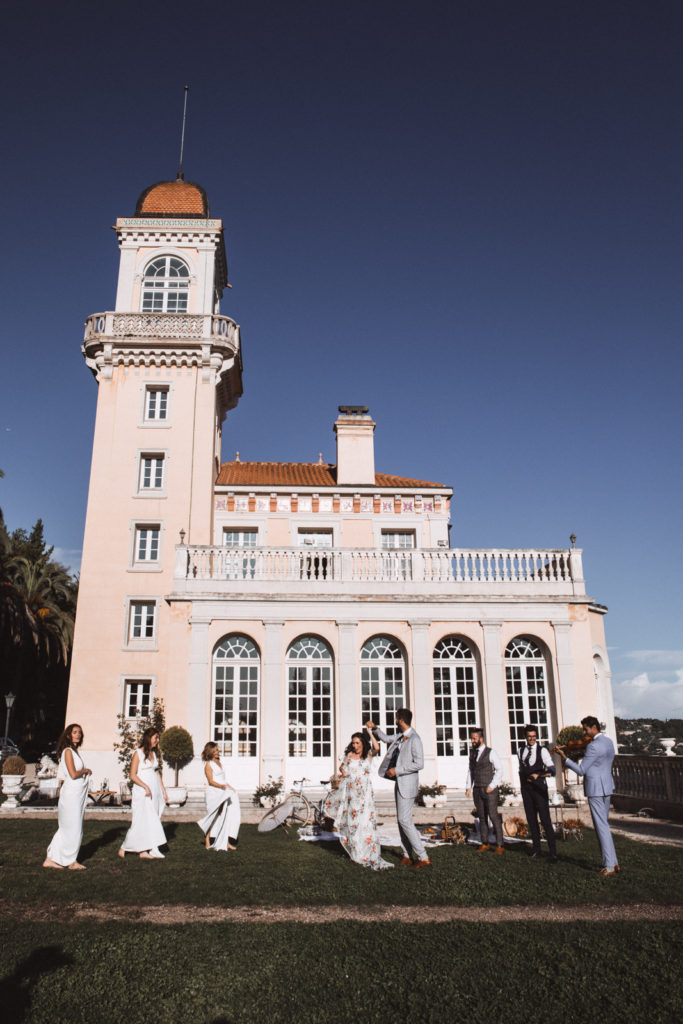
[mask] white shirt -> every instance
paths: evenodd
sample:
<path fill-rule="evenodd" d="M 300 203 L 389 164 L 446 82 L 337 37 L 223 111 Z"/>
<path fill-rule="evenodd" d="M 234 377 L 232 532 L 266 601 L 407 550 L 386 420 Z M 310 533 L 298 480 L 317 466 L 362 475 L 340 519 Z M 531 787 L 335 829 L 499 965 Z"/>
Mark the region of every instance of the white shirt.
<path fill-rule="evenodd" d="M 549 752 L 546 747 L 541 747 L 541 758 L 543 766 L 544 766 L 554 771 L 555 765 Z M 527 760 L 526 755 L 528 751 L 530 761 L 534 756 L 534 748 L 539 745 L 536 743 L 530 746 L 526 744 L 521 751 L 521 758 L 523 762 Z"/>
<path fill-rule="evenodd" d="M 502 780 L 503 772 L 502 764 L 498 755 L 493 749 L 489 749 L 489 758 L 494 770 L 494 774 L 489 785 L 491 789 L 497 788 Z M 466 789 L 472 789 L 471 773 L 468 766 L 466 781 Z M 481 758 L 483 752 L 486 748 L 486 744 L 482 743 L 478 748 L 477 761 Z"/>

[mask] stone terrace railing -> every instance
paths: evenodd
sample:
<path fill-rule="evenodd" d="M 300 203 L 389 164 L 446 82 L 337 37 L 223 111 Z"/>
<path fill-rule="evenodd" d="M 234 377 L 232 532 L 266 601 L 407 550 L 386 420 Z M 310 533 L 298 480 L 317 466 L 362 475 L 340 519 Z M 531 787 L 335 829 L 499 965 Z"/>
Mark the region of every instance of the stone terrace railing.
<path fill-rule="evenodd" d="M 616 755 L 613 766 L 613 775 L 615 783 L 615 796 L 634 797 L 644 805 L 660 802 L 679 804 L 683 805 L 683 758 L 662 756 L 642 755 Z"/>
<path fill-rule="evenodd" d="M 325 590 L 328 584 L 414 584 L 420 589 L 441 590 L 458 585 L 460 590 L 475 588 L 532 591 L 536 588 L 545 593 L 585 594 L 580 549 L 527 550 L 505 549 L 454 549 L 388 550 L 349 548 L 322 548 L 195 546 L 177 545 L 175 580 L 194 584 L 190 589 L 196 592 L 200 583 L 213 584 L 232 582 L 248 585 L 252 583 L 321 584 Z"/>
<path fill-rule="evenodd" d="M 179 313 L 146 313 L 114 312 L 110 311 L 91 315 L 85 322 L 84 341 L 107 337 L 122 340 L 127 338 L 164 339 L 196 339 L 213 338 L 238 343 L 239 338 L 237 325 L 228 317 L 217 315 L 206 315 Z"/>

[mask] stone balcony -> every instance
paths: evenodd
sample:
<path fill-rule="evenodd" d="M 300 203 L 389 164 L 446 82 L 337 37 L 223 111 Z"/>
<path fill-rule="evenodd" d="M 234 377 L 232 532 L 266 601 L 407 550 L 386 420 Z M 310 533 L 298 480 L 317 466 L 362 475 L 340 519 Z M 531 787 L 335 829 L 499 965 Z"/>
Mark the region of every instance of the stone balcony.
<path fill-rule="evenodd" d="M 232 344 L 235 349 L 239 348 L 239 326 L 227 316 L 178 313 L 108 312 L 92 314 L 85 322 L 84 345 L 94 340 L 108 339 L 117 341 L 132 340 L 195 340 L 210 339 Z"/>
<path fill-rule="evenodd" d="M 86 321 L 82 349 L 86 362 L 98 381 L 111 379 L 115 366 L 152 367 L 196 367 L 217 384 L 220 415 L 235 406 L 242 393 L 242 372 L 240 328 L 230 317 L 212 314 L 122 312 L 108 311 L 91 315 Z"/>
<path fill-rule="evenodd" d="M 173 596 L 231 595 L 237 592 L 259 595 L 351 594 L 394 597 L 398 595 L 409 597 L 493 596 L 526 598 L 537 597 L 560 597 L 568 600 L 586 596 L 580 549 L 456 549 L 386 550 L 351 548 L 242 547 L 177 545 Z"/>

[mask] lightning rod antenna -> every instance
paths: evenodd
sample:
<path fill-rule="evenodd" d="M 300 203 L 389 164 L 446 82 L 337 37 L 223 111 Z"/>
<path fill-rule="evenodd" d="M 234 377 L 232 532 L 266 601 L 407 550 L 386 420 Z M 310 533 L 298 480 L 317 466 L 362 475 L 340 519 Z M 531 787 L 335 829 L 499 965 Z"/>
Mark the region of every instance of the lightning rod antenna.
<path fill-rule="evenodd" d="M 186 119 L 187 103 L 189 88 L 188 84 L 184 86 L 184 102 L 182 123 L 181 140 L 179 166 L 177 179 L 181 181 L 184 180 L 183 167 L 183 159 L 184 143 Z"/>

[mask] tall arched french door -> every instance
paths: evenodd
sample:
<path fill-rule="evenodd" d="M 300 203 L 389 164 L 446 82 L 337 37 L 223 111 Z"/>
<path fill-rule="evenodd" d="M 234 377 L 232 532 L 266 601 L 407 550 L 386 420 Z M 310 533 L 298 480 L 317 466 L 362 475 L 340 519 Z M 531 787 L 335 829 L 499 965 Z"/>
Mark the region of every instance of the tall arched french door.
<path fill-rule="evenodd" d="M 240 634 L 233 634 L 223 639 L 213 653 L 212 717 L 212 739 L 218 743 L 221 757 L 230 784 L 240 789 L 255 788 L 259 781 L 259 709 L 260 653 L 252 640 Z"/>
<path fill-rule="evenodd" d="M 433 654 L 433 677 L 438 777 L 438 783 L 454 787 L 465 787 L 469 754 L 469 732 L 472 727 L 481 724 L 478 697 L 477 665 L 473 649 L 463 638 L 452 635 L 444 638 L 436 645 Z"/>
<path fill-rule="evenodd" d="M 302 636 L 287 650 L 287 718 L 288 726 L 286 775 L 288 782 L 303 777 L 310 778 L 316 785 L 334 772 L 334 680 L 332 652 L 325 642 L 314 636 Z"/>

